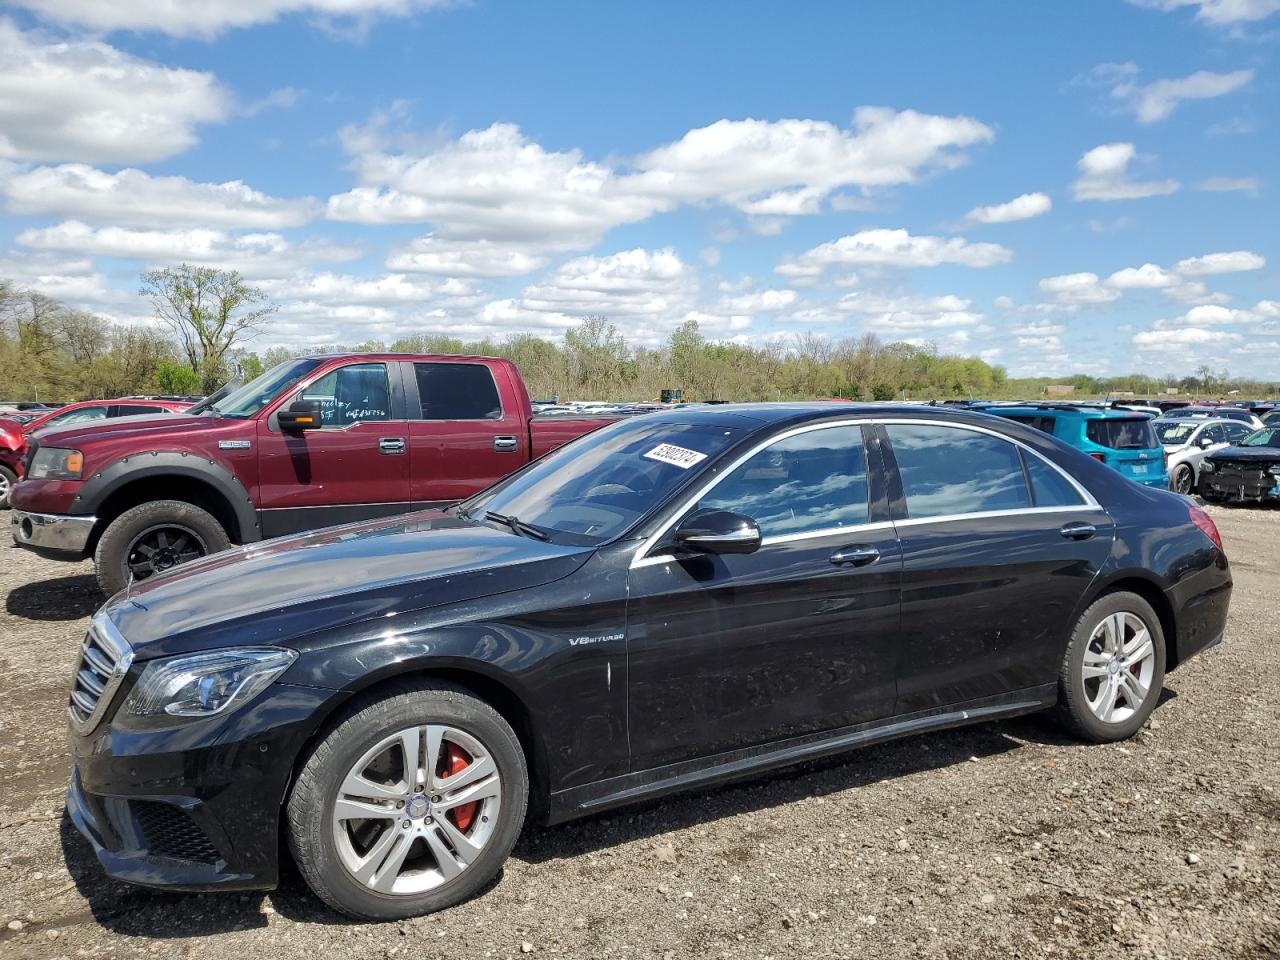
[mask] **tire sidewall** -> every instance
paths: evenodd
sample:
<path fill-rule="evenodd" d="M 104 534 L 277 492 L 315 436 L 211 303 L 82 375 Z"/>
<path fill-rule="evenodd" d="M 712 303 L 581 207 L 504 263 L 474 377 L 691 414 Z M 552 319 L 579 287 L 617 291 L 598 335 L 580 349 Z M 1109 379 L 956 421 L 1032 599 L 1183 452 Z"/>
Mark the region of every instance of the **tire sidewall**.
<path fill-rule="evenodd" d="M 338 725 L 309 756 L 287 804 L 293 857 L 311 888 L 333 908 L 356 917 L 379 920 L 399 919 L 430 913 L 459 903 L 478 893 L 498 875 L 523 826 L 528 796 L 528 776 L 523 750 L 511 727 L 492 708 L 466 693 L 448 688 L 426 689 L 401 693 L 369 704 Z M 341 861 L 332 829 L 332 810 L 342 780 L 363 754 L 384 738 L 400 730 L 428 723 L 439 723 L 460 728 L 478 738 L 486 746 L 497 765 L 502 785 L 499 821 L 482 852 L 458 878 L 418 895 L 387 895 L 371 890 L 351 877 Z"/>
<path fill-rule="evenodd" d="M 9 508 L 14 486 L 18 482 L 18 478 L 15 472 L 10 468 L 4 464 L 0 464 L 0 475 L 8 481 L 7 491 L 0 498 L 0 509 L 7 509 Z"/>
<path fill-rule="evenodd" d="M 1064 658 L 1060 679 L 1061 704 L 1068 713 L 1069 721 L 1076 731 L 1091 740 L 1106 742 L 1129 739 L 1142 727 L 1159 701 L 1165 676 L 1167 652 L 1161 622 L 1151 605 L 1138 594 L 1118 592 L 1103 596 L 1089 607 L 1078 621 Z M 1151 685 L 1144 703 L 1131 717 L 1119 723 L 1106 723 L 1097 717 L 1089 707 L 1082 674 L 1083 657 L 1093 632 L 1106 617 L 1122 612 L 1132 613 L 1143 621 L 1152 639 L 1155 661 Z"/>
<path fill-rule="evenodd" d="M 203 541 L 208 555 L 227 549 L 231 543 L 226 531 L 212 514 L 197 506 L 183 501 L 155 501 L 137 506 L 123 512 L 109 524 L 99 540 L 94 556 L 99 584 L 109 597 L 124 588 L 128 582 L 127 553 L 129 546 L 138 535 L 150 528 L 169 523 L 190 529 Z"/>
<path fill-rule="evenodd" d="M 1183 493 L 1189 495 L 1195 492 L 1196 484 L 1194 470 L 1187 464 L 1181 464 L 1175 468 L 1174 475 L 1174 480 L 1172 486 L 1174 492 Z M 1178 480 L 1184 476 L 1189 477 L 1189 482 L 1185 491 L 1180 489 Z"/>

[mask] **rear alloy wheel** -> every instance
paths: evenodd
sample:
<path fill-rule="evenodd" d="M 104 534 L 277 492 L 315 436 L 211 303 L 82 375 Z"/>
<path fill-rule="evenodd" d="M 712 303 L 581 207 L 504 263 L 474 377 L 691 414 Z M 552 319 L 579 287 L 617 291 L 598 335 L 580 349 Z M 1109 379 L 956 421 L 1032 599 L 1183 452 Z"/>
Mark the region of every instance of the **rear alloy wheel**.
<path fill-rule="evenodd" d="M 1144 599 L 1132 593 L 1113 593 L 1098 599 L 1081 617 L 1062 661 L 1059 677 L 1059 713 L 1066 726 L 1084 739 L 1100 742 L 1123 740 L 1135 734 L 1152 712 L 1162 690 L 1166 663 L 1165 642 L 1158 617 Z"/>
<path fill-rule="evenodd" d="M 1190 495 L 1194 488 L 1194 474 L 1192 468 L 1186 464 L 1182 464 L 1174 469 L 1171 484 L 1171 488 L 1174 492 L 1185 495 Z"/>
<path fill-rule="evenodd" d="M 0 464 L 0 509 L 5 509 L 9 507 L 10 503 L 10 498 L 14 485 L 18 479 L 15 473 L 7 466 Z"/>
<path fill-rule="evenodd" d="M 426 681 L 394 687 L 380 698 L 355 702 L 344 719 L 306 756 L 286 806 L 290 845 L 300 872 L 314 892 L 332 908 L 362 919 L 398 919 L 440 910 L 473 896 L 497 876 L 523 824 L 528 794 L 527 765 L 518 739 L 500 713 L 467 691 L 441 682 Z"/>
<path fill-rule="evenodd" d="M 95 553 L 98 580 L 103 592 L 110 596 L 122 589 L 132 581 L 139 582 L 180 565 L 230 547 L 228 534 L 211 514 L 199 507 L 182 501 L 161 500 L 143 504 L 122 513 L 107 527 L 99 541 Z"/>

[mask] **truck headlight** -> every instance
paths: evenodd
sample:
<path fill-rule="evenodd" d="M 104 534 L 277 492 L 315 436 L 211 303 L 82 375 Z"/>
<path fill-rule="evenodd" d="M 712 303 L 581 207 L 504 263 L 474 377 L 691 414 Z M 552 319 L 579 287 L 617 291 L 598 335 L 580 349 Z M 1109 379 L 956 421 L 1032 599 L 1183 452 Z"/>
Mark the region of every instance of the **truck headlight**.
<path fill-rule="evenodd" d="M 247 702 L 263 690 L 297 658 L 296 651 L 281 648 L 268 647 L 219 650 L 158 660 L 147 664 L 113 722 L 124 729 L 139 729 L 170 725 L 185 720 L 211 717 Z"/>
<path fill-rule="evenodd" d="M 1201 471 L 1206 472 L 1213 472 L 1215 468 L 1213 462 L 1208 460 L 1204 460 L 1201 465 Z"/>
<path fill-rule="evenodd" d="M 41 447 L 36 450 L 28 471 L 29 478 L 36 479 L 65 480 L 80 480 L 83 468 L 83 455 L 79 450 L 48 447 Z"/>

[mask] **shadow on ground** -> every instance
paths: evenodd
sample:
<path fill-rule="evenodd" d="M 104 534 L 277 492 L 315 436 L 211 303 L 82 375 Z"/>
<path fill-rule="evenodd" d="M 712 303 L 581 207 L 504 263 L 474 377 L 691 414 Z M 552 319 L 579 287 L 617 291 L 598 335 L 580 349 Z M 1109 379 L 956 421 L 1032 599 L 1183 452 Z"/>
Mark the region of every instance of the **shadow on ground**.
<path fill-rule="evenodd" d="M 874 783 L 1006 753 L 1029 742 L 1057 746 L 1080 745 L 1040 717 L 1029 717 L 918 736 L 779 771 L 732 785 L 679 795 L 553 827 L 527 825 L 511 855 L 532 864 L 568 858 L 753 811 L 778 807 L 810 797 L 833 794 Z M 102 873 L 92 849 L 64 815 L 60 830 L 65 861 L 79 892 L 88 902 L 88 911 L 51 920 L 49 926 L 65 926 L 79 922 L 94 922 L 118 934 L 161 939 L 206 936 L 267 926 L 269 919 L 263 912 L 265 893 L 178 894 L 149 891 L 111 881 Z M 281 886 L 270 895 L 270 906 L 282 916 L 300 923 L 343 924 L 352 920 L 327 909 L 306 887 L 282 848 Z M 501 876 L 478 895 L 482 895 L 502 880 Z"/>
<path fill-rule="evenodd" d="M 86 574 L 22 584 L 12 589 L 8 595 L 6 605 L 7 612 L 14 616 L 36 621 L 67 621 L 79 619 L 89 616 L 103 604 L 104 598 L 94 576 Z"/>

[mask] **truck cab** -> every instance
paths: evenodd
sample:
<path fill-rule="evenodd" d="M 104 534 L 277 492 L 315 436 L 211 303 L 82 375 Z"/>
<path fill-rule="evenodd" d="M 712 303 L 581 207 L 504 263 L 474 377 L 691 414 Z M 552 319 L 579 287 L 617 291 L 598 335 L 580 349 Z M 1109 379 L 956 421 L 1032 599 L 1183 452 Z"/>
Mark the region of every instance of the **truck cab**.
<path fill-rule="evenodd" d="M 76 560 L 94 556 L 100 585 L 107 593 L 226 547 L 330 525 L 443 506 L 470 496 L 556 446 L 612 420 L 608 418 L 534 420 L 526 387 L 514 363 L 500 358 L 404 354 L 312 355 L 287 361 L 218 400 L 164 420 L 104 422 L 40 431 L 29 438 L 23 480 L 12 489 L 12 526 L 14 542 L 47 556 Z"/>

